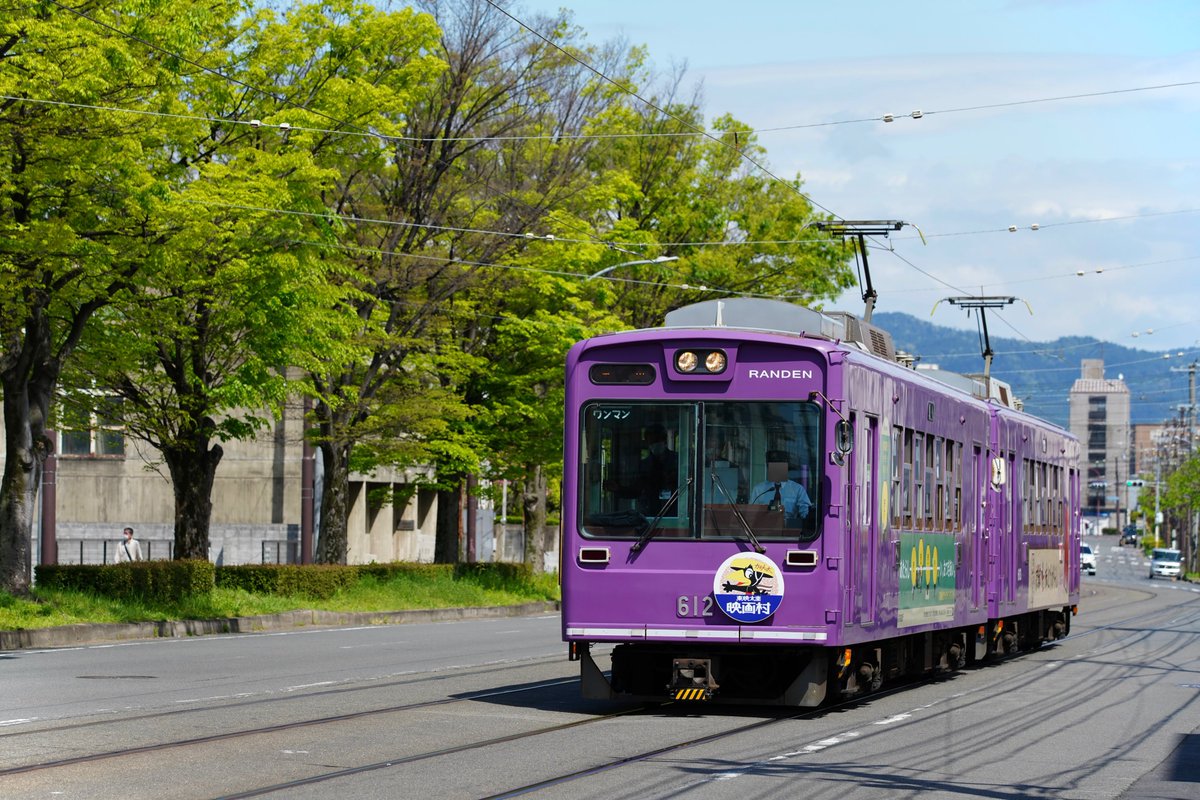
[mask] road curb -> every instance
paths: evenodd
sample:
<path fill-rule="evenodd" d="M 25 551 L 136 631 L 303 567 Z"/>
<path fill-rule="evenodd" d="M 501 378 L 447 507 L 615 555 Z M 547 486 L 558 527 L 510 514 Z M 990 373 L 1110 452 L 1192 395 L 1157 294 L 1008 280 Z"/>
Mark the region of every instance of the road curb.
<path fill-rule="evenodd" d="M 422 609 L 385 612 L 336 612 L 316 610 L 299 610 L 277 614 L 202 620 L 170 620 L 130 623 L 75 624 L 45 628 L 0 631 L 0 651 L 69 647 L 111 642 L 224 634 L 257 633 L 304 628 L 407 624 L 490 618 L 514 617 L 558 612 L 559 603 L 546 601 L 515 605 L 466 608 Z"/>

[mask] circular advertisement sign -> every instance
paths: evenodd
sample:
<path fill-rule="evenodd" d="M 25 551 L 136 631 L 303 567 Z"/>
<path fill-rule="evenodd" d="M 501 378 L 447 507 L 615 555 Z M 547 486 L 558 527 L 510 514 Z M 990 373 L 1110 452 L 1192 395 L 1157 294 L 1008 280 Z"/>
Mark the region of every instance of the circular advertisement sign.
<path fill-rule="evenodd" d="M 756 623 L 767 619 L 778 609 L 784 594 L 784 582 L 782 572 L 774 562 L 764 555 L 753 553 L 738 553 L 727 559 L 715 573 L 713 587 L 714 596 L 723 613 L 735 621 L 746 623 Z"/>

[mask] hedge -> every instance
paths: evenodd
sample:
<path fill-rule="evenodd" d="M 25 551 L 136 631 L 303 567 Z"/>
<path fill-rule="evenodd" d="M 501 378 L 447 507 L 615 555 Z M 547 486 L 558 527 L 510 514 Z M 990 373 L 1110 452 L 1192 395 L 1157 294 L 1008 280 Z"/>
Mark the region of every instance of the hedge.
<path fill-rule="evenodd" d="M 214 587 L 216 569 L 211 562 L 204 560 L 181 560 L 177 561 L 144 561 L 111 565 L 39 565 L 35 568 L 36 582 L 39 587 L 87 592 L 120 600 L 139 600 L 153 602 L 168 602 L 177 601 L 189 596 L 206 594 Z"/>
<path fill-rule="evenodd" d="M 329 599 L 340 589 L 351 586 L 358 581 L 357 566 L 311 565 L 246 564 L 242 565 L 224 566 L 217 570 L 216 585 L 223 588 L 239 588 L 253 594 L 274 595 L 299 595 L 319 599 Z"/>
<path fill-rule="evenodd" d="M 37 584 L 48 588 L 81 591 L 121 599 L 174 601 L 189 595 L 206 593 L 214 587 L 241 589 L 253 594 L 306 596 L 315 599 L 326 599 L 368 577 L 385 583 L 401 577 L 442 578 L 469 581 L 490 589 L 503 589 L 532 583 L 533 571 L 524 564 L 489 563 L 435 564 L 398 562 L 361 565 L 306 565 L 250 564 L 215 567 L 208 561 L 148 561 L 110 565 L 39 565 L 36 569 Z"/>
<path fill-rule="evenodd" d="M 524 564 L 490 563 L 462 564 L 443 564 L 391 562 L 360 565 L 236 565 L 217 568 L 216 585 L 225 588 L 239 588 L 254 594 L 298 595 L 321 599 L 332 597 L 339 589 L 351 587 L 362 578 L 372 578 L 380 582 L 386 582 L 406 576 L 433 580 L 442 577 L 457 580 L 468 580 L 484 587 L 501 589 L 532 582 L 533 571 Z"/>

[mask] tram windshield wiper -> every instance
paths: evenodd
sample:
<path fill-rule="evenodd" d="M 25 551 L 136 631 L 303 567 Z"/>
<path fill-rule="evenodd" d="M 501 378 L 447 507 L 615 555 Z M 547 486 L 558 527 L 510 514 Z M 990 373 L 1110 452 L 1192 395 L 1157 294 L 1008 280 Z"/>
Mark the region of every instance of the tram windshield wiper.
<path fill-rule="evenodd" d="M 688 477 L 684 483 L 677 486 L 671 495 L 663 504 L 651 522 L 649 526 L 631 548 L 631 553 L 638 553 L 654 535 L 658 529 L 660 521 L 665 515 L 667 511 L 676 500 L 684 487 L 692 485 L 693 478 Z"/>
<path fill-rule="evenodd" d="M 723 483 L 720 478 L 714 465 L 710 470 L 710 474 L 713 481 L 719 491 L 725 498 L 735 517 L 746 532 L 747 536 L 755 551 L 761 554 L 765 553 L 765 549 L 757 539 L 752 529 L 738 508 L 736 503 Z"/>

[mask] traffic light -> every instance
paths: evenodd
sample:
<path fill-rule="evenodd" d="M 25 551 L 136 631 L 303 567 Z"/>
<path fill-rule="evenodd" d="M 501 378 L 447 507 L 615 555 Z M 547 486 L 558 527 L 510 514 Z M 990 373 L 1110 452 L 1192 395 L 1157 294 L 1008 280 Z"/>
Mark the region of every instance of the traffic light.
<path fill-rule="evenodd" d="M 1144 487 L 1145 481 L 1141 479 L 1130 479 L 1126 481 L 1126 487 Z"/>

